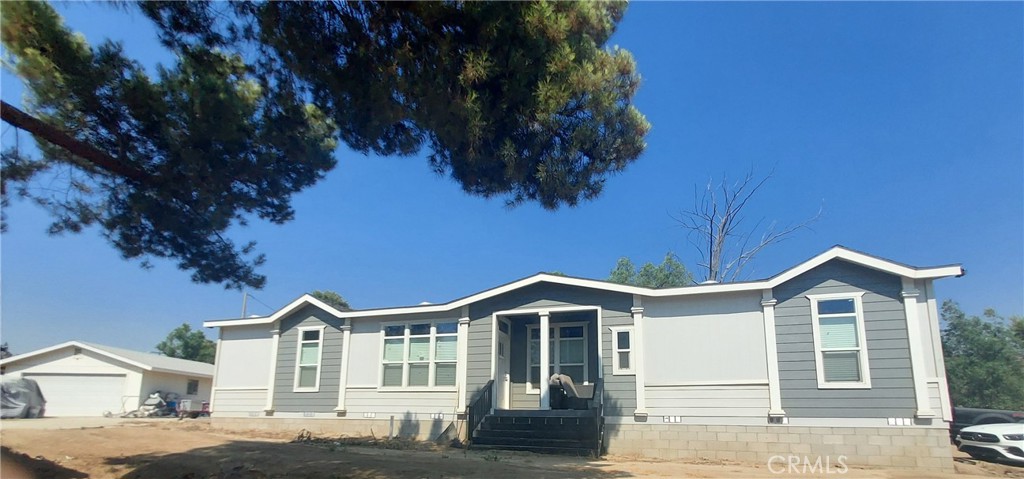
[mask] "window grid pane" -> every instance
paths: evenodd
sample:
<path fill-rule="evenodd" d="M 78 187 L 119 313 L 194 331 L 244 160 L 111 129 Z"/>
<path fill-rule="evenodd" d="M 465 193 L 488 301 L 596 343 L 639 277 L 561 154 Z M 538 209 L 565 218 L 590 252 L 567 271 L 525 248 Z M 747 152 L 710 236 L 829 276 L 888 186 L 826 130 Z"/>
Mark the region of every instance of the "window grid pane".
<path fill-rule="evenodd" d="M 386 339 L 384 347 L 384 361 L 402 361 L 404 350 L 404 339 Z"/>
<path fill-rule="evenodd" d="M 621 350 L 628 350 L 630 347 L 630 333 L 627 331 L 619 331 L 616 333 L 617 341 L 617 348 Z"/>
<path fill-rule="evenodd" d="M 317 372 L 317 366 L 300 366 L 299 371 L 299 376 L 298 387 L 303 388 L 312 388 L 316 386 Z"/>
<path fill-rule="evenodd" d="M 403 364 L 385 364 L 383 371 L 383 386 L 388 387 L 398 387 L 402 386 Z"/>
<path fill-rule="evenodd" d="M 817 302 L 818 313 L 819 315 L 840 314 L 850 314 L 855 313 L 855 302 L 853 298 L 843 298 L 845 299 L 821 300 Z"/>
<path fill-rule="evenodd" d="M 838 317 L 828 317 L 819 319 L 819 331 L 822 349 L 858 348 L 859 344 L 857 331 L 856 316 L 840 316 Z"/>
<path fill-rule="evenodd" d="M 456 377 L 456 363 L 439 363 L 436 365 L 435 378 L 435 386 L 454 386 Z"/>
<path fill-rule="evenodd" d="M 438 323 L 436 326 L 436 332 L 438 335 L 443 334 L 453 334 L 457 333 L 458 322 L 449 322 L 447 323 Z"/>
<path fill-rule="evenodd" d="M 420 338 L 410 338 L 410 344 L 408 358 L 409 361 L 428 361 L 430 358 L 430 341 L 429 337 Z"/>
<path fill-rule="evenodd" d="M 457 337 L 437 337 L 435 345 L 435 360 L 440 361 L 453 360 L 457 360 Z"/>
<path fill-rule="evenodd" d="M 301 365 L 315 365 L 318 363 L 319 351 L 319 343 L 301 343 L 299 363 Z"/>
<path fill-rule="evenodd" d="M 584 361 L 585 350 L 584 352 L 584 342 L 580 339 L 565 339 L 560 340 L 559 349 L 559 362 L 562 364 L 582 364 Z"/>
<path fill-rule="evenodd" d="M 427 386 L 429 377 L 429 364 L 423 363 L 409 364 L 409 382 L 408 386 Z"/>
<path fill-rule="evenodd" d="M 630 369 L 630 352 L 618 352 L 618 361 L 619 361 L 618 365 L 619 369 Z"/>
<path fill-rule="evenodd" d="M 823 369 L 825 381 L 834 382 L 859 382 L 861 379 L 858 351 L 838 351 L 834 352 L 822 352 Z"/>

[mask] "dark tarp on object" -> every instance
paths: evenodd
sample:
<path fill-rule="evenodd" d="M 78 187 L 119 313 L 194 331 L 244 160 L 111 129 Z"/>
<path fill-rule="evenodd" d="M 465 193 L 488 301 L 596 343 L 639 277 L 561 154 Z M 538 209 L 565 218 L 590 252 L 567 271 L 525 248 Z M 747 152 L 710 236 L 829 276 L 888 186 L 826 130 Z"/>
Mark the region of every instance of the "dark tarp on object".
<path fill-rule="evenodd" d="M 25 378 L 3 378 L 0 382 L 2 389 L 2 400 L 0 400 L 0 408 L 2 412 L 0 418 L 4 419 L 17 418 L 35 418 L 44 416 L 45 400 L 36 381 Z"/>

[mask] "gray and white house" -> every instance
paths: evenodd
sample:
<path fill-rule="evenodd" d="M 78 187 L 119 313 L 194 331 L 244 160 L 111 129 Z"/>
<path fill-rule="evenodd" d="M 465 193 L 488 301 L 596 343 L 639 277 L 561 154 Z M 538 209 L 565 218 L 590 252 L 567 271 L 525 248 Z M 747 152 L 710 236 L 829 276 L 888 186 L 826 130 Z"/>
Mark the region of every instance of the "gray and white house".
<path fill-rule="evenodd" d="M 838 246 L 765 280 L 654 289 L 542 273 L 445 303 L 342 312 L 306 294 L 270 316 L 208 321 L 203 326 L 219 328 L 212 406 L 214 423 L 224 427 L 289 429 L 338 434 L 398 434 L 432 440 L 443 433 L 483 447 L 585 450 L 673 459 L 699 457 L 763 462 L 776 455 L 823 457 L 849 465 L 877 465 L 953 470 L 947 434 L 951 411 L 945 376 L 933 280 L 963 275 L 962 266 L 913 267 Z M 594 393 L 586 408 L 550 410 L 548 377 L 555 372 L 570 376 L 581 391 Z"/>

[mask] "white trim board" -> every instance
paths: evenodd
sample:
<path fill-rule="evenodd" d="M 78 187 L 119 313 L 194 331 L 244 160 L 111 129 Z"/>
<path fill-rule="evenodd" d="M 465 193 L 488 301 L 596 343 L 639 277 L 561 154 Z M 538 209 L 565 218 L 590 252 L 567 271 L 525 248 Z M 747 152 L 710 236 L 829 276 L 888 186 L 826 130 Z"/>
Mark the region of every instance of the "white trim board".
<path fill-rule="evenodd" d="M 446 303 L 354 311 L 341 311 L 307 294 L 298 298 L 270 316 L 262 317 L 207 321 L 203 323 L 203 327 L 221 327 L 272 323 L 308 304 L 316 306 L 338 318 L 362 318 L 419 313 L 445 312 L 518 289 L 542 282 L 595 289 L 651 297 L 665 297 L 771 289 L 829 261 L 838 259 L 903 277 L 915 279 L 930 279 L 963 275 L 965 270 L 959 265 L 954 265 L 920 268 L 912 267 L 856 251 L 837 245 L 814 257 L 768 279 L 747 282 L 704 284 L 673 288 L 655 289 L 625 285 L 596 280 L 540 273 Z"/>

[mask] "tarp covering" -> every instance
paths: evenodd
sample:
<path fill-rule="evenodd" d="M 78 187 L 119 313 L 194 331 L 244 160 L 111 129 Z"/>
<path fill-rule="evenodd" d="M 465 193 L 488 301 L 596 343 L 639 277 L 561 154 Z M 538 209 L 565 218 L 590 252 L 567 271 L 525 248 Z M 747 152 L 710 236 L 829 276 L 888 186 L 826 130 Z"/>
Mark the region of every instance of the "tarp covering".
<path fill-rule="evenodd" d="M 45 400 L 37 382 L 31 379 L 23 378 L 5 378 L 0 382 L 2 389 L 2 400 L 0 404 L 3 419 L 18 418 L 35 418 L 44 416 Z"/>

